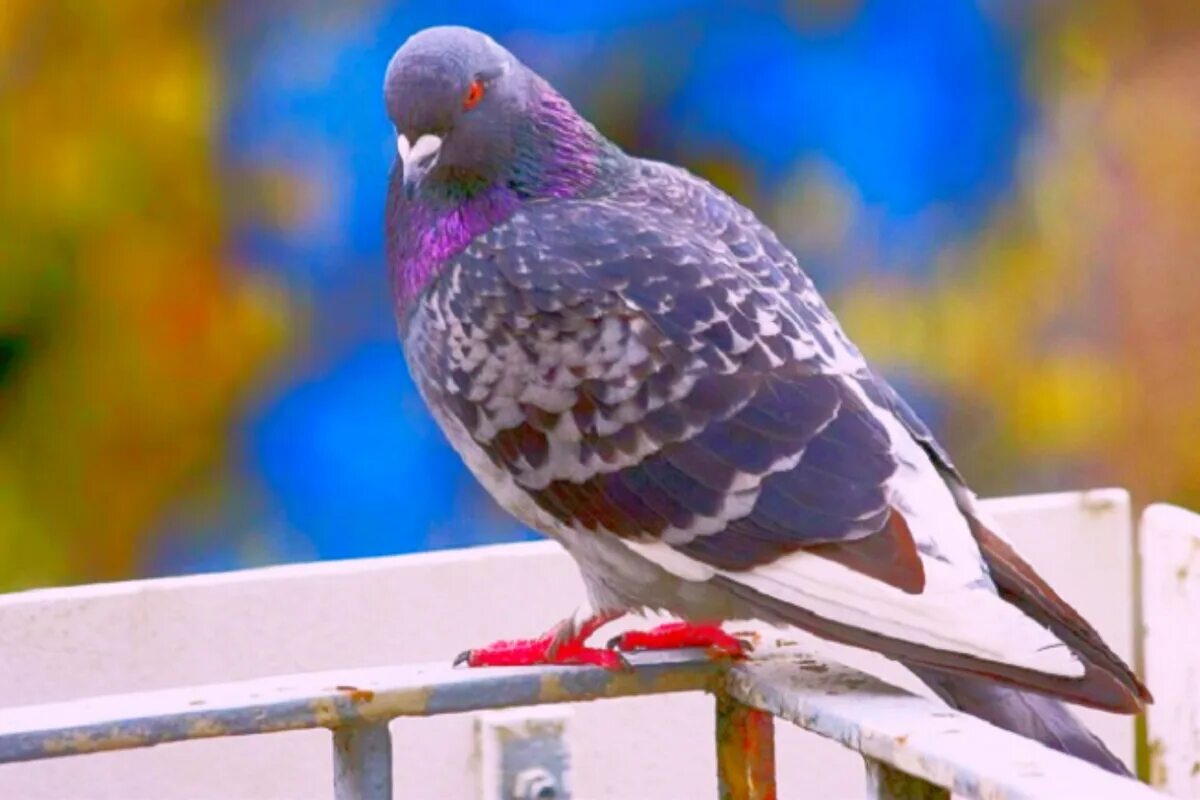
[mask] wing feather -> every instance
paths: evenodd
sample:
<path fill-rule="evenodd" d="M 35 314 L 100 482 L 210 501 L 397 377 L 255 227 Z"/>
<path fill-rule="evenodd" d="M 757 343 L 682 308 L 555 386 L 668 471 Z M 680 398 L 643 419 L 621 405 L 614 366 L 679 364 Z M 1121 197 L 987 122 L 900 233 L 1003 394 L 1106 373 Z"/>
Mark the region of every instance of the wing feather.
<path fill-rule="evenodd" d="M 518 512 L 530 502 L 563 528 L 608 537 L 685 580 L 710 583 L 736 595 L 761 614 L 934 668 L 993 674 L 1012 682 L 1113 705 L 1110 686 L 1097 684 L 1064 641 L 1124 680 L 1121 665 L 1023 564 L 970 528 L 952 490 L 958 474 L 914 413 L 866 365 L 793 258 L 751 214 L 696 180 L 664 171 L 687 213 L 645 201 L 579 200 L 532 204 L 476 241 L 449 264 L 424 298 L 407 335 L 406 351 L 425 398 L 455 420 L 471 444 L 524 497 L 508 504 Z M 984 557 L 999 575 L 1000 594 L 990 580 Z"/>

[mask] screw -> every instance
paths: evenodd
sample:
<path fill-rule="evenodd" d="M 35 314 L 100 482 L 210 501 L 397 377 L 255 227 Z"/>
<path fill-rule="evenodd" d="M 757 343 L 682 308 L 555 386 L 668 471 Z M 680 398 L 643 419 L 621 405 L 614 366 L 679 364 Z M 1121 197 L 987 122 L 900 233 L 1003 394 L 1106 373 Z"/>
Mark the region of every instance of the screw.
<path fill-rule="evenodd" d="M 554 800 L 559 796 L 557 779 L 547 770 L 540 767 L 532 767 L 521 771 L 516 776 L 513 783 L 512 797 L 516 800 Z"/>

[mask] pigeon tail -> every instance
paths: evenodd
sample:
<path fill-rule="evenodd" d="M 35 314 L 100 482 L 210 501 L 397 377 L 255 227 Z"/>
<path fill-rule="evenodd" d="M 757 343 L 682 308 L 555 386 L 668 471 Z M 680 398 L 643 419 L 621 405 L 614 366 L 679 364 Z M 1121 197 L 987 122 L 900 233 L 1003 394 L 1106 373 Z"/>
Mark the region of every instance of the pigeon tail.
<path fill-rule="evenodd" d="M 1053 749 L 1079 758 L 1110 772 L 1126 777 L 1134 777 L 1127 766 L 1109 750 L 1103 742 L 1076 718 L 1061 701 L 1040 694 L 1000 685 L 982 678 L 963 675 L 955 675 L 909 666 L 914 673 L 951 707 L 982 719 L 1001 728 L 1037 741 Z"/>

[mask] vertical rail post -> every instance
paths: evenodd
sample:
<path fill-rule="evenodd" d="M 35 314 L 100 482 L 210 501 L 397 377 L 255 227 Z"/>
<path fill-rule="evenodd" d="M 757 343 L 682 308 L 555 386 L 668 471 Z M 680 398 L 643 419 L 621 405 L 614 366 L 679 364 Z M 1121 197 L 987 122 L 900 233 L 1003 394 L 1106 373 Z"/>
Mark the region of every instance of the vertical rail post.
<path fill-rule="evenodd" d="M 350 726 L 333 730 L 334 768 L 334 787 L 336 800 L 392 800 L 392 751 L 390 734 L 387 722 L 377 724 Z"/>
<path fill-rule="evenodd" d="M 776 800 L 777 794 L 776 786 L 774 740 L 774 717 L 770 714 L 741 704 L 724 693 L 717 693 L 716 698 L 716 727 L 719 800 Z"/>
<path fill-rule="evenodd" d="M 951 795 L 949 790 L 898 770 L 885 763 L 869 758 L 865 758 L 868 800 L 950 800 Z"/>
<path fill-rule="evenodd" d="M 1148 708 L 1145 715 L 1144 761 L 1137 770 L 1147 775 L 1151 785 L 1176 797 L 1200 797 L 1200 631 L 1195 621 L 1200 605 L 1200 515 L 1166 504 L 1154 504 L 1144 511 L 1139 530 L 1145 678 L 1160 700 Z"/>

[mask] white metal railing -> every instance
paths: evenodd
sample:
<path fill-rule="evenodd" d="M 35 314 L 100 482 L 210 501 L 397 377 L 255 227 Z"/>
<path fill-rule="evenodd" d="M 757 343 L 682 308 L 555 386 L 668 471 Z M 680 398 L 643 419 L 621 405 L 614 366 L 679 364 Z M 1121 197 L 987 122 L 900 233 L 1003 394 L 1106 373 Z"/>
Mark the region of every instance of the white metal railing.
<path fill-rule="evenodd" d="M 775 775 L 769 757 L 778 738 L 782 794 L 840 798 L 862 793 L 851 750 L 867 759 L 870 796 L 945 796 L 945 786 L 966 797 L 1145 797 L 1144 789 L 945 709 L 889 661 L 803 639 L 801 647 L 759 648 L 755 660 L 724 670 L 687 654 L 636 657 L 633 673 L 616 675 L 586 668 L 468 671 L 449 669 L 445 656 L 476 642 L 543 629 L 579 598 L 578 576 L 568 557 L 551 543 L 532 543 L 378 559 L 290 566 L 212 575 L 44 590 L 0 596 L 0 762 L 24 761 L 0 767 L 0 796 L 106 798 L 212 796 L 317 798 L 332 779 L 343 796 L 382 796 L 394 783 L 400 796 L 422 798 L 481 796 L 480 737 L 472 715 L 457 711 L 554 702 L 568 704 L 575 797 L 711 797 L 718 772 L 724 797 L 769 796 Z M 1142 763 L 1154 784 L 1182 797 L 1200 795 L 1200 517 L 1168 506 L 1151 507 L 1140 526 L 1145 639 L 1135 639 L 1133 533 L 1127 495 L 1117 489 L 986 501 L 1017 545 L 1127 660 L 1140 648 L 1157 702 L 1148 713 Z M 1087 723 L 1131 764 L 1135 739 L 1131 719 L 1082 710 Z M 104 750 L 124 751 L 48 762 L 47 757 Z M 288 730 L 299 732 L 233 741 L 224 737 Z M 799 730 L 814 732 L 848 746 L 843 751 Z M 574 701 L 629 696 L 638 700 L 579 704 Z M 203 739 L 177 747 L 145 749 L 160 742 Z M 334 758 L 319 730 L 334 730 Z M 717 696 L 715 715 L 697 689 Z M 798 723 L 774 730 L 775 717 Z"/>
<path fill-rule="evenodd" d="M 724 667 L 695 652 L 633 656 L 634 669 L 618 673 L 590 667 L 565 667 L 462 670 L 440 664 L 287 676 L 237 683 L 95 698 L 78 702 L 11 708 L 0 712 L 0 763 L 14 762 L 143 747 L 184 740 L 320 728 L 331 729 L 335 768 L 335 796 L 340 800 L 387 800 L 393 796 L 394 771 L 388 722 L 396 717 L 422 717 L 498 708 L 705 689 L 717 695 L 717 760 L 720 797 L 732 800 L 761 800 L 776 797 L 773 717 L 778 717 L 858 751 L 865 758 L 872 798 L 949 798 L 949 789 L 966 798 L 994 800 L 1077 797 L 1135 800 L 1159 797 L 1151 789 L 896 688 L 860 672 L 790 653 Z M 566 796 L 565 788 L 546 797 Z"/>
<path fill-rule="evenodd" d="M 1169 505 L 1155 505 L 1147 508 L 1138 527 L 1142 565 L 1142 620 L 1147 680 L 1158 700 L 1147 711 L 1149 777 L 1153 783 L 1180 797 L 1200 797 L 1200 515 Z"/>

